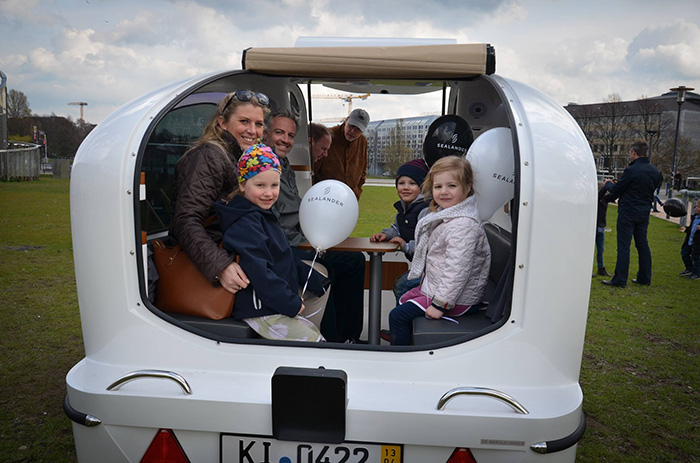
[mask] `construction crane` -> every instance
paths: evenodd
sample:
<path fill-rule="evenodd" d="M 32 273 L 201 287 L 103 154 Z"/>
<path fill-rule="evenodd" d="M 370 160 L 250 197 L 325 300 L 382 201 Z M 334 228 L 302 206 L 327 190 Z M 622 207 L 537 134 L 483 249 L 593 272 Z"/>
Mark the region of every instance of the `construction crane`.
<path fill-rule="evenodd" d="M 340 99 L 348 103 L 348 116 L 352 111 L 353 101 L 351 100 L 356 99 L 365 100 L 370 96 L 370 92 L 365 94 L 359 95 L 333 94 L 324 94 L 312 95 L 312 99 Z"/>
<path fill-rule="evenodd" d="M 79 105 L 80 107 L 80 120 L 84 121 L 84 116 L 83 107 L 88 105 L 88 103 L 86 102 L 69 102 L 68 105 Z"/>

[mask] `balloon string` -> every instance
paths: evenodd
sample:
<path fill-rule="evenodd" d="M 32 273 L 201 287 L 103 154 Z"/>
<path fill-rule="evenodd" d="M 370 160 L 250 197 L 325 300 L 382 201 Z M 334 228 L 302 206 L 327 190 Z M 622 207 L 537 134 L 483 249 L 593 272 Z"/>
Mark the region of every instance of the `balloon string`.
<path fill-rule="evenodd" d="M 302 290 L 302 294 L 301 298 L 304 299 L 305 293 L 311 276 L 314 268 L 314 264 L 319 254 L 320 250 L 316 248 L 316 252 L 312 261 L 311 264 L 305 283 Z"/>

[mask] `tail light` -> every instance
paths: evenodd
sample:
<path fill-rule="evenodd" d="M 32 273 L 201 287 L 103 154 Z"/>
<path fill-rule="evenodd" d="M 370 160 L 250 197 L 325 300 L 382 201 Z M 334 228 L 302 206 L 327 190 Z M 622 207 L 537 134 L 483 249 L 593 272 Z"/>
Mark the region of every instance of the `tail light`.
<path fill-rule="evenodd" d="M 172 430 L 166 429 L 160 429 L 154 438 L 146 452 L 142 458 L 140 463 L 190 463 L 190 462 L 176 438 Z"/>
<path fill-rule="evenodd" d="M 456 448 L 446 463 L 477 463 L 476 459 L 473 456 L 469 448 Z"/>

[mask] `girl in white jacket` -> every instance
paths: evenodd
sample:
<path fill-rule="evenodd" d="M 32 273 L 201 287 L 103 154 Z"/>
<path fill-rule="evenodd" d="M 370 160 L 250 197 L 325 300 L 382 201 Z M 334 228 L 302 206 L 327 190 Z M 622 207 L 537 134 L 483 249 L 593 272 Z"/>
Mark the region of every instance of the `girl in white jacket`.
<path fill-rule="evenodd" d="M 479 215 L 473 189 L 473 173 L 469 162 L 457 156 L 448 156 L 435 161 L 422 187 L 424 196 L 431 198 L 430 211 L 418 223 L 416 229 L 417 244 L 408 278 L 422 277 L 421 285 L 404 294 L 400 301 L 401 305 L 393 309 L 389 316 L 391 345 L 410 345 L 412 340 L 412 323 L 415 318 L 424 316 L 431 319 L 461 316 L 481 302 L 488 277 L 490 266 L 490 248 Z"/>

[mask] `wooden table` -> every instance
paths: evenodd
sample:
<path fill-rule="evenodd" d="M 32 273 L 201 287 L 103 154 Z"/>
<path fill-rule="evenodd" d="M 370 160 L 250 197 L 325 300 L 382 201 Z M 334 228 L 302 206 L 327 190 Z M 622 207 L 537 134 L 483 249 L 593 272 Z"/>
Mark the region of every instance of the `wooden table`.
<path fill-rule="evenodd" d="M 381 312 L 382 272 L 382 256 L 387 252 L 393 252 L 398 250 L 398 244 L 387 242 L 370 242 L 369 238 L 365 237 L 350 237 L 337 245 L 330 248 L 329 251 L 367 252 L 370 258 L 369 298 L 368 317 L 368 338 L 369 344 L 376 345 L 380 345 Z M 305 249 L 313 249 L 309 243 L 302 243 L 299 247 Z"/>

